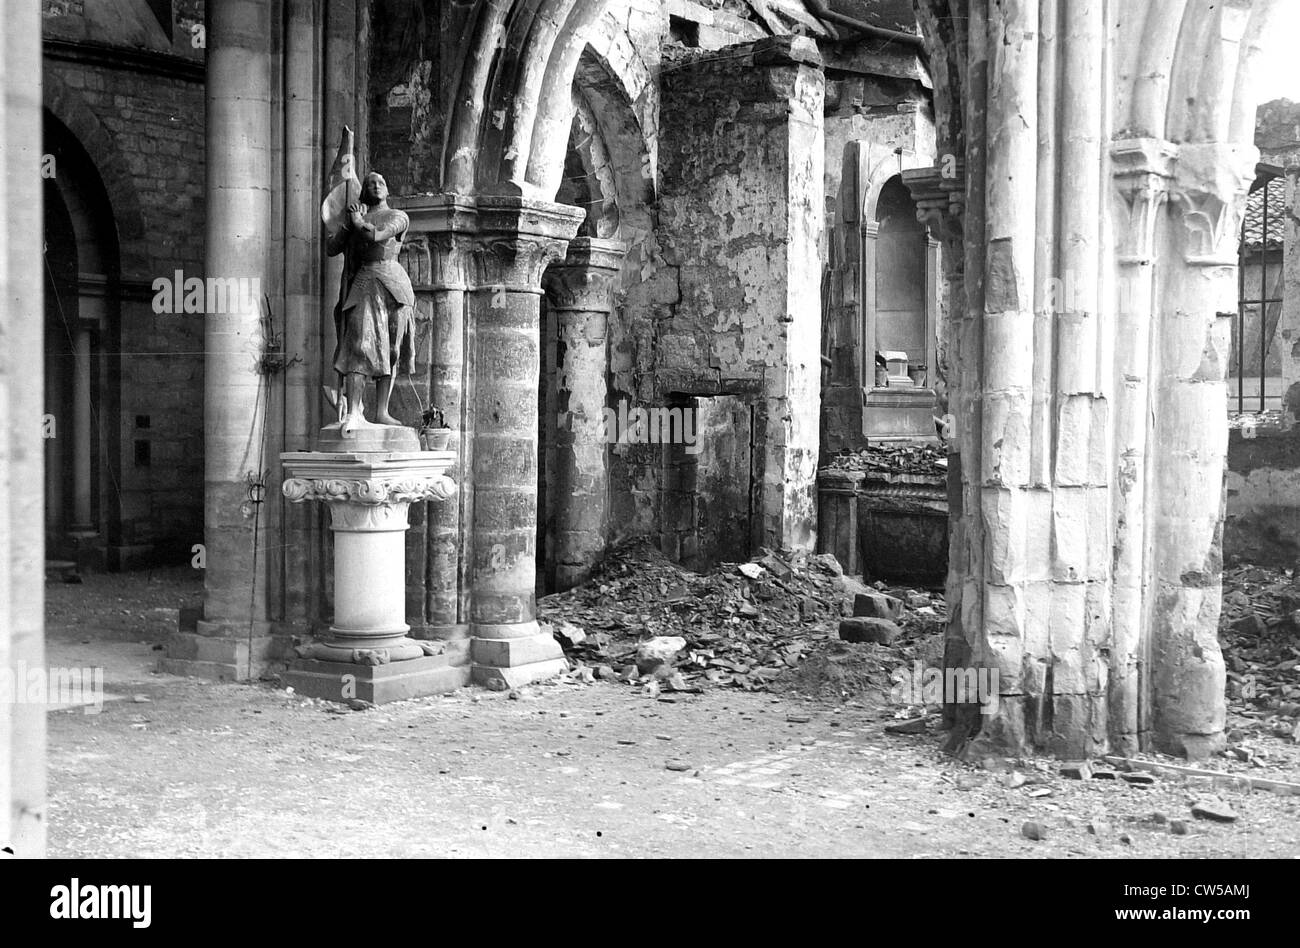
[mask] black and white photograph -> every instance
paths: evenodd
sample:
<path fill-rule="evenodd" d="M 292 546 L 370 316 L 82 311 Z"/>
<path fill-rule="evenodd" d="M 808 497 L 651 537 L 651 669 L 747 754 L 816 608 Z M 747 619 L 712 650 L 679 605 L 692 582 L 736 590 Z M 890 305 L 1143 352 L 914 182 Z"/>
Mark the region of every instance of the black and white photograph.
<path fill-rule="evenodd" d="M 205 883 L 162 889 L 209 860 L 249 860 L 241 890 L 327 905 L 454 886 L 386 862 L 408 860 L 727 860 L 752 904 L 763 860 L 889 861 L 852 888 L 933 914 L 904 860 L 1022 860 L 1027 891 L 1054 891 L 1029 860 L 1079 863 L 1077 924 L 1192 921 L 1223 939 L 1286 905 L 1241 875 L 1300 852 L 1300 0 L 3 0 L 0 57 L 0 872 L 36 858 L 17 917 L 159 931 L 151 913 L 206 912 Z M 467 886 L 469 903 L 545 883 L 556 919 L 575 910 L 573 883 L 533 869 Z M 663 878 L 652 870 L 622 891 L 644 924 Z M 709 870 L 670 897 L 694 902 Z"/>

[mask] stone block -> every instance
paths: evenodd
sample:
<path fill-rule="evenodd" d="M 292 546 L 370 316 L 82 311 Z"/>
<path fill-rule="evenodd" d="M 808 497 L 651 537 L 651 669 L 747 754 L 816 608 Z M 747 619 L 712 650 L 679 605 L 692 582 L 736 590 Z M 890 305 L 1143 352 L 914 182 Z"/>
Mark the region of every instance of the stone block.
<path fill-rule="evenodd" d="M 374 666 L 366 666 L 306 659 L 293 660 L 282 677 L 283 682 L 301 695 L 340 702 L 355 698 L 377 705 L 400 700 L 454 691 L 467 685 L 470 679 L 470 667 L 463 664 L 452 664 L 445 654 Z"/>
<path fill-rule="evenodd" d="M 902 604 L 899 600 L 885 594 L 877 592 L 859 593 L 855 598 L 853 613 L 854 617 L 883 619 L 893 621 L 898 619 L 902 612 Z"/>
<path fill-rule="evenodd" d="M 895 623 L 883 618 L 856 617 L 843 619 L 840 623 L 839 635 L 842 640 L 856 643 L 873 642 L 884 645 L 889 645 L 897 638 L 901 631 Z"/>

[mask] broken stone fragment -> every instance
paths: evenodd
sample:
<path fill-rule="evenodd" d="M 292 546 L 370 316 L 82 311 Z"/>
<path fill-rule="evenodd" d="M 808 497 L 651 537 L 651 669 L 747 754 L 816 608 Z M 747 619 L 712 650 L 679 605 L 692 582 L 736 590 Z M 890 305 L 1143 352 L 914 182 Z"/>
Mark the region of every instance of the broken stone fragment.
<path fill-rule="evenodd" d="M 1028 839 L 1036 841 L 1046 840 L 1047 830 L 1045 825 L 1039 822 L 1031 821 L 1027 821 L 1022 824 L 1021 830 L 1021 834 Z"/>
<path fill-rule="evenodd" d="M 1138 786 L 1150 786 L 1155 784 L 1156 780 L 1155 776 L 1149 773 L 1138 771 L 1133 772 L 1124 772 L 1120 773 L 1120 777 L 1127 783 Z"/>
<path fill-rule="evenodd" d="M 764 570 L 762 566 L 756 563 L 745 563 L 739 565 L 738 569 L 741 574 L 751 579 L 757 579 L 763 574 Z"/>
<path fill-rule="evenodd" d="M 885 734 L 906 735 L 922 734 L 926 732 L 926 717 L 919 717 L 912 719 L 888 725 L 884 728 Z"/>
<path fill-rule="evenodd" d="M 1196 802 L 1191 809 L 1192 815 L 1197 818 L 1226 823 L 1235 822 L 1239 817 L 1226 802 L 1217 797 L 1207 797 Z"/>
<path fill-rule="evenodd" d="M 575 624 L 561 619 L 552 629 L 552 635 L 565 647 L 575 647 L 583 643 L 587 637 L 584 629 Z"/>
<path fill-rule="evenodd" d="M 1063 764 L 1060 769 L 1060 775 L 1068 779 L 1079 780 L 1086 780 L 1091 778 L 1092 774 L 1091 767 L 1087 761 L 1080 761 Z"/>
<path fill-rule="evenodd" d="M 810 561 L 811 565 L 822 571 L 834 576 L 843 576 L 843 568 L 833 554 L 825 553 L 813 556 Z"/>
<path fill-rule="evenodd" d="M 1267 631 L 1264 623 L 1257 614 L 1251 612 L 1234 621 L 1230 627 L 1235 633 L 1256 636 L 1261 636 Z"/>
<path fill-rule="evenodd" d="M 895 621 L 901 616 L 903 604 L 897 599 L 879 592 L 868 592 L 858 594 L 854 601 L 853 616 L 861 618 L 875 618 Z"/>
<path fill-rule="evenodd" d="M 895 623 L 884 618 L 854 617 L 841 620 L 839 627 L 839 637 L 845 641 L 857 643 L 872 642 L 883 645 L 891 645 L 902 631 Z"/>
<path fill-rule="evenodd" d="M 906 602 L 909 609 L 917 609 L 930 606 L 930 600 L 929 596 L 923 593 L 908 593 Z"/>
<path fill-rule="evenodd" d="M 1188 826 L 1186 822 L 1182 820 L 1176 819 L 1169 822 L 1169 830 L 1172 835 L 1188 835 Z"/>
<path fill-rule="evenodd" d="M 671 665 L 677 657 L 686 647 L 686 640 L 679 636 L 659 636 L 642 643 L 637 649 L 636 658 L 636 668 L 642 674 L 649 674 L 665 664 Z"/>

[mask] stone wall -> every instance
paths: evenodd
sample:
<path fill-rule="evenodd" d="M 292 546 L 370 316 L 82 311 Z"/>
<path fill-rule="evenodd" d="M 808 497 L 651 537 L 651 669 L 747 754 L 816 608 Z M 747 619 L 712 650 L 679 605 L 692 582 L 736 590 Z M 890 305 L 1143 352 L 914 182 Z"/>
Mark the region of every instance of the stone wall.
<path fill-rule="evenodd" d="M 657 321 L 655 379 L 660 394 L 745 397 L 753 408 L 754 478 L 759 480 L 754 534 L 769 546 L 809 546 L 815 533 L 815 474 L 819 407 L 820 243 L 822 237 L 824 148 L 823 121 L 824 82 L 815 48 L 809 41 L 781 39 L 763 42 L 728 57 L 706 57 L 665 72 L 662 84 L 660 238 L 665 266 L 654 277 L 668 311 Z"/>

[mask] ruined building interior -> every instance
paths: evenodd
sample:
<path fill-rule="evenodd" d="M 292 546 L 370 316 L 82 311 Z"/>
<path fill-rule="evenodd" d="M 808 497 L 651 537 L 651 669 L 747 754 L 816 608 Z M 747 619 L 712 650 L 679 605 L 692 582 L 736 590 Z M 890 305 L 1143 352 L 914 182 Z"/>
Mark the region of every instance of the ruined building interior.
<path fill-rule="evenodd" d="M 917 701 L 935 742 L 964 762 L 1033 756 L 1078 761 L 1163 755 L 1205 765 L 1239 745 L 1246 660 L 1226 648 L 1220 629 L 1296 644 L 1300 591 L 1268 593 L 1280 618 L 1259 614 L 1260 590 L 1288 584 L 1300 553 L 1300 107 L 1278 80 L 1299 19 L 1274 0 L 57 0 L 7 0 L 1 66 L 0 155 L 12 199 L 0 203 L 0 338 L 0 665 L 44 668 L 77 596 L 168 579 L 148 657 L 155 681 L 195 680 L 369 706 L 457 694 L 517 695 L 574 676 L 641 689 L 764 691 L 811 660 L 788 637 L 828 629 L 816 648 L 862 647 L 884 662 L 901 641 L 938 668 L 992 673 L 996 700 Z M 377 258 L 329 242 L 364 238 L 371 172 L 381 173 L 398 236 L 385 245 L 390 323 L 408 291 L 412 368 L 369 372 L 359 430 L 338 412 L 356 405 L 334 360 L 352 334 L 350 290 Z M 0 704 L 0 839 L 28 856 L 45 852 L 57 724 L 38 703 Z M 639 573 L 748 584 L 675 647 L 661 616 L 695 616 L 668 579 L 645 602 L 620 602 L 611 578 Z M 1251 707 L 1270 739 L 1296 744 L 1299 650 Z M 743 661 L 705 644 L 798 597 L 789 621 Z M 397 427 L 371 423 L 386 392 Z M 93 638 L 93 612 L 69 636 Z"/>

